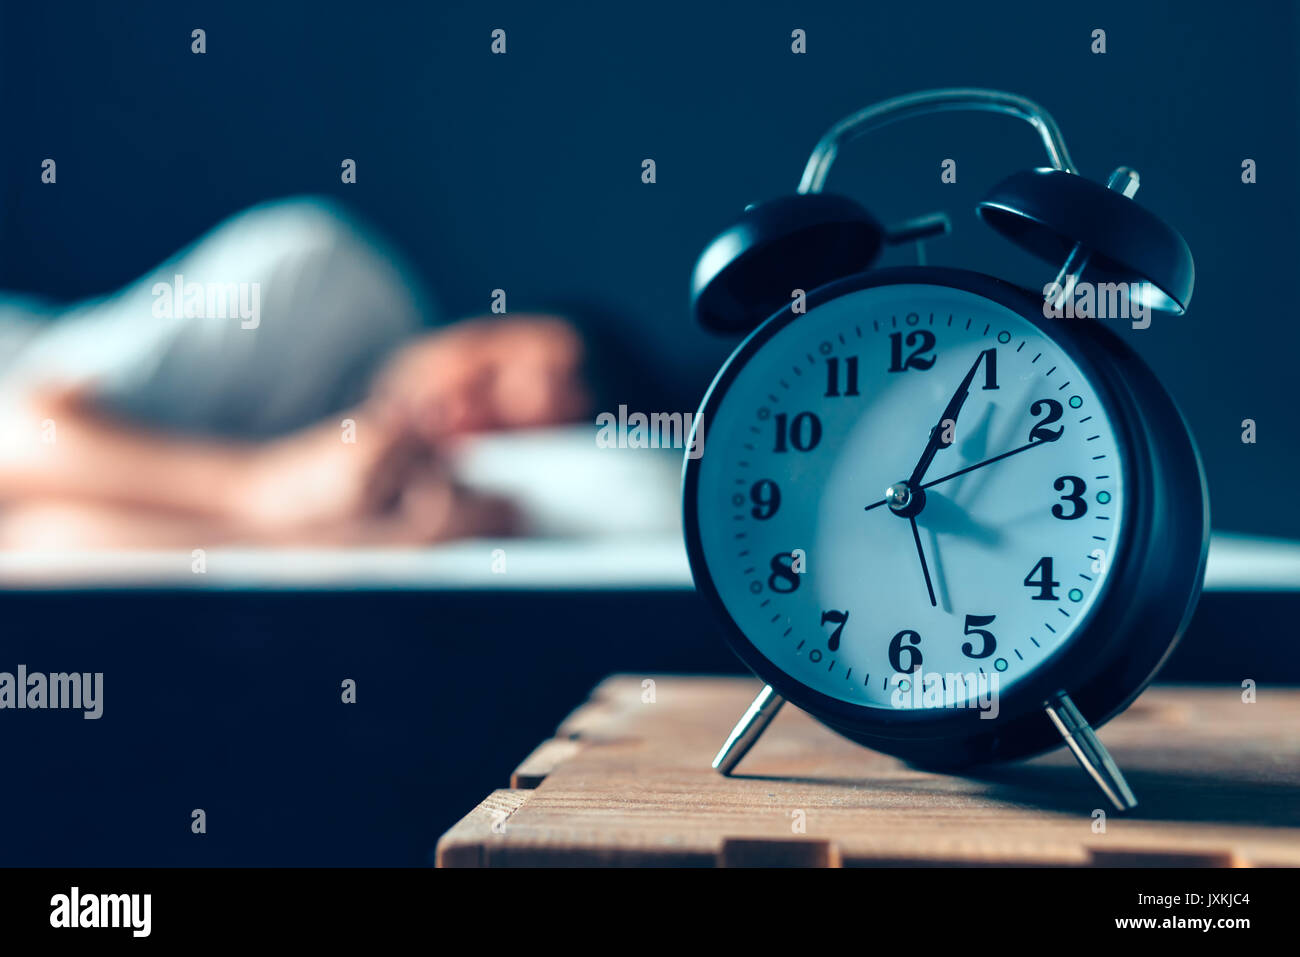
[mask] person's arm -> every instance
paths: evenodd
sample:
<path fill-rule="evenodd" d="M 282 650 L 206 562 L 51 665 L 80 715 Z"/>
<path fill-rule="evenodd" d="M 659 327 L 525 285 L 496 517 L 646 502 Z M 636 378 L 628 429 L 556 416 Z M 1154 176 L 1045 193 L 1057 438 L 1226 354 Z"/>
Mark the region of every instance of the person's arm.
<path fill-rule="evenodd" d="M 233 542 L 309 545 L 376 544 L 414 545 L 482 534 L 506 534 L 518 528 L 518 515 L 507 501 L 460 487 L 410 434 L 356 410 L 351 415 L 346 439 L 335 421 L 264 443 L 229 443 L 176 437 L 123 424 L 94 411 L 73 394 L 34 396 L 23 419 L 53 424 L 53 442 L 41 443 L 30 435 L 21 443 L 0 443 L 0 548 L 172 547 Z"/>
<path fill-rule="evenodd" d="M 0 502 L 32 500 L 72 500 L 169 510 L 226 521 L 241 518 L 258 457 L 253 446 L 165 435 L 118 422 L 95 411 L 77 390 L 37 390 L 21 398 L 5 424 L 10 435 L 0 445 Z"/>
<path fill-rule="evenodd" d="M 73 392 L 31 392 L 15 421 L 1 423 L 17 434 L 0 443 L 0 504 L 67 503 L 153 511 L 205 520 L 260 539 L 295 537 L 306 529 L 342 522 L 380 510 L 396 496 L 423 450 L 408 434 L 359 410 L 346 414 L 352 425 L 343 430 L 343 416 L 281 438 L 257 442 L 231 442 L 163 433 L 128 424 L 97 411 L 83 395 Z"/>
<path fill-rule="evenodd" d="M 256 535 L 211 518 L 178 512 L 72 501 L 37 500 L 23 502 L 0 509 L 0 552 L 57 551 L 75 551 L 114 548 L 192 549 L 196 547 L 214 547 L 233 543 L 256 544 L 262 542 Z"/>

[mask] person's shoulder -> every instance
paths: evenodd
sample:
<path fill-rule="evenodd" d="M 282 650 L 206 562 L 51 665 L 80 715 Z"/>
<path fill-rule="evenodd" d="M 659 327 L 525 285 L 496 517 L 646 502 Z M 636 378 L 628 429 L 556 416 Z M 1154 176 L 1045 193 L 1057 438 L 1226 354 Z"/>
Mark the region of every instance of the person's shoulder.
<path fill-rule="evenodd" d="M 273 247 L 301 251 L 331 249 L 345 244 L 361 248 L 376 248 L 382 246 L 382 241 L 375 230 L 355 212 L 339 201 L 324 196 L 302 195 L 265 201 L 234 214 L 218 226 L 213 232 L 233 237 L 246 236 Z"/>

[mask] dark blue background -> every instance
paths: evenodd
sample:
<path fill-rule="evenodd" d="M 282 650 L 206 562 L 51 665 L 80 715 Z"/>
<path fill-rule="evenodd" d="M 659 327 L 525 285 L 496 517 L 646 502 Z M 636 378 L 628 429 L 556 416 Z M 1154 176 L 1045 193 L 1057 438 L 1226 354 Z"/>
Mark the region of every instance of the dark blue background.
<path fill-rule="evenodd" d="M 1208 463 L 1216 527 L 1299 536 L 1292 397 L 1300 332 L 1292 312 L 1297 202 L 1297 15 L 1291 3 L 1111 3 L 895 4 L 655 3 L 650 5 L 225 3 L 5 4 L 0 10 L 0 286 L 69 300 L 117 288 L 237 209 L 270 197 L 316 192 L 341 199 L 391 234 L 451 315 L 485 311 L 492 288 L 506 288 L 513 310 L 584 302 L 649 359 L 658 408 L 691 409 L 731 345 L 692 329 L 685 310 L 689 270 L 702 244 L 746 203 L 794 189 L 811 144 L 840 116 L 883 97 L 945 84 L 1000 87 L 1035 98 L 1054 113 L 1083 172 L 1099 178 L 1121 163 L 1144 174 L 1139 199 L 1184 232 L 1198 263 L 1191 313 L 1125 335 L 1149 360 L 1186 412 Z M 96 724 L 68 714 L 7 713 L 0 863 L 421 863 L 440 832 L 490 790 L 604 673 L 734 667 L 695 596 L 505 595 L 486 606 L 481 596 L 108 594 L 6 596 L 0 668 L 106 671 L 106 718 Z M 1036 137 L 1013 120 L 983 116 L 920 120 L 848 149 L 829 182 L 889 221 L 946 208 L 957 232 L 930 246 L 931 261 L 986 270 L 1035 286 L 1051 276 L 976 223 L 972 206 L 1002 175 L 1043 161 Z M 1279 625 L 1295 615 L 1286 598 L 1208 599 L 1168 676 L 1297 680 L 1297 662 L 1278 648 Z M 209 809 L 209 837 L 190 837 L 189 808 Z M 359 679 L 358 706 L 337 703 L 343 676 Z M 508 30 L 508 55 L 489 55 L 490 30 Z M 57 159 L 58 185 L 39 183 L 41 159 Z M 358 184 L 339 183 L 342 158 L 358 160 Z M 1259 184 L 1240 183 L 1242 158 L 1258 160 Z M 1239 422 L 1258 420 L 1259 444 L 1242 445 Z M 1107 29 L 1109 53 L 1088 52 L 1093 28 Z M 958 184 L 939 183 L 942 159 L 958 160 Z M 808 54 L 790 54 L 792 28 L 808 31 Z M 207 30 L 207 55 L 190 54 L 192 28 Z M 641 184 L 641 160 L 656 159 L 658 183 Z"/>
<path fill-rule="evenodd" d="M 593 4 L 112 3 L 95 6 L 55 1 L 4 5 L 0 57 L 4 214 L 0 243 L 0 286 L 70 298 L 103 292 L 130 280 L 229 213 L 261 199 L 305 192 L 341 197 L 397 239 L 450 313 L 484 311 L 492 288 L 506 288 L 512 310 L 583 300 L 610 309 L 651 362 L 664 406 L 692 409 L 729 346 L 691 328 L 685 309 L 689 268 L 705 240 L 748 202 L 793 190 L 812 144 L 832 122 L 869 102 L 916 89 L 954 84 L 1005 88 L 1037 99 L 1056 115 L 1081 171 L 1100 179 L 1122 162 L 1144 174 L 1139 199 L 1184 232 L 1197 260 L 1197 286 L 1190 314 L 1129 335 L 1183 405 L 1208 463 L 1216 527 L 1300 536 L 1294 477 L 1293 371 L 1300 330 L 1289 309 L 1297 249 L 1297 13 L 1292 3 L 925 3 L 921 4 L 663 3 L 625 9 Z M 956 235 L 931 246 L 932 261 L 981 269 L 1037 286 L 1051 276 L 974 220 L 973 205 L 1001 175 L 1044 161 L 1034 134 L 1015 120 L 978 116 L 918 120 L 846 150 L 829 187 L 852 193 L 889 221 L 941 208 L 954 215 Z M 958 160 L 958 184 L 941 185 L 938 168 L 945 157 Z M 490 55 L 490 31 L 508 30 L 508 55 Z M 1239 422 L 1258 420 L 1259 444 L 1242 445 Z M 58 185 L 40 184 L 40 161 L 58 161 Z M 344 157 L 358 160 L 358 184 L 339 182 Z M 1260 164 L 1256 186 L 1239 181 L 1245 156 Z M 794 27 L 808 31 L 808 54 L 789 52 Z M 207 30 L 207 54 L 189 52 L 193 27 Z M 1108 53 L 1090 53 L 1090 33 L 1107 29 Z M 641 160 L 656 159 L 658 183 L 641 183 Z"/>

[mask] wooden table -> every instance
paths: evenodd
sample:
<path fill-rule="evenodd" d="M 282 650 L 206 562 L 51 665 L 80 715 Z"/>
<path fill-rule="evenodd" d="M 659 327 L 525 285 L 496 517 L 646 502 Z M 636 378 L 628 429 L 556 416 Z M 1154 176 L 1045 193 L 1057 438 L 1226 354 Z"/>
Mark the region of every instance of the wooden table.
<path fill-rule="evenodd" d="M 509 789 L 495 791 L 439 840 L 438 866 L 857 865 L 1300 865 L 1300 690 L 1260 688 L 1255 703 L 1244 704 L 1240 687 L 1154 687 L 1100 733 L 1139 797 L 1140 807 L 1127 815 L 1113 814 L 1096 788 L 1063 750 L 1026 762 L 955 777 L 919 771 L 841 738 L 792 706 L 784 709 L 730 779 L 712 770 L 709 763 L 729 729 L 760 687 L 754 679 L 655 677 L 652 690 L 641 675 L 609 677 L 514 773 Z"/>

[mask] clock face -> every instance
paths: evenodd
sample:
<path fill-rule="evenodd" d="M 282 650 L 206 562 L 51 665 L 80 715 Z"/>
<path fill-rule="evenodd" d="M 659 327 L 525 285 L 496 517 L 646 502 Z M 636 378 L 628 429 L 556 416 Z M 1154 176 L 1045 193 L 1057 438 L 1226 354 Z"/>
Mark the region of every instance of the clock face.
<path fill-rule="evenodd" d="M 692 558 L 698 583 L 704 575 L 742 634 L 775 667 L 808 688 L 849 704 L 882 709 L 971 706 L 986 686 L 1002 692 L 1042 666 L 1080 630 L 1104 591 L 1125 516 L 1123 452 L 1117 432 L 1093 386 L 1063 348 L 1012 309 L 966 290 L 912 282 L 863 288 L 813 307 L 772 335 L 740 367 L 724 375 L 705 408 L 705 439 L 692 498 L 699 546 Z M 939 700 L 921 694 L 922 686 L 941 689 Z"/>

